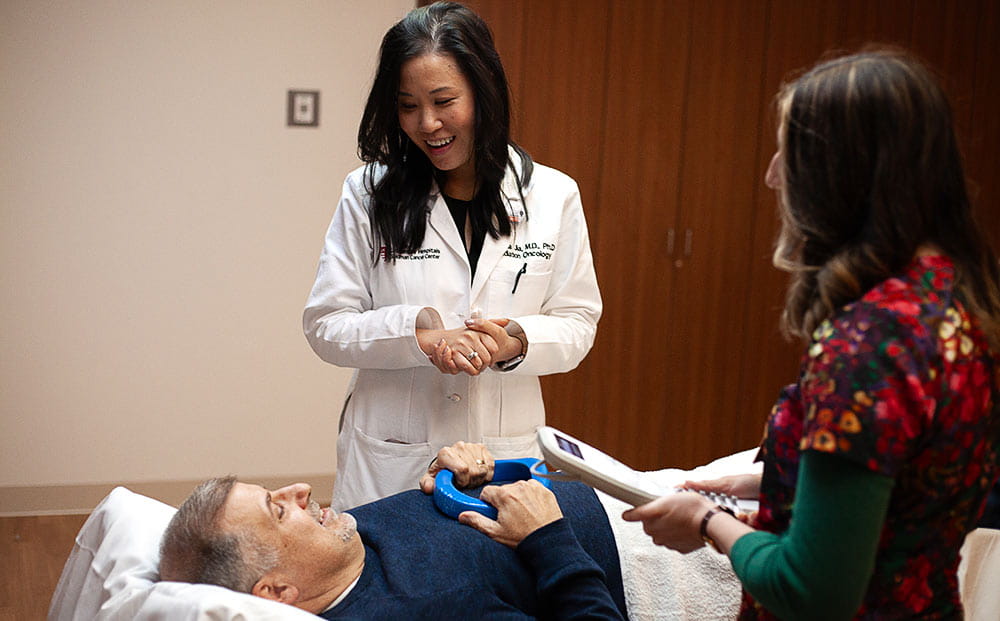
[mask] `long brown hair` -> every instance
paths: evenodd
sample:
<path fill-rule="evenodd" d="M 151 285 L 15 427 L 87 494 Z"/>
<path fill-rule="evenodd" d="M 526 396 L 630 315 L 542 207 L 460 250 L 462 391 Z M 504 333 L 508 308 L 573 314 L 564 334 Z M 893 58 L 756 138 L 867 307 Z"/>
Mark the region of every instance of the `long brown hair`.
<path fill-rule="evenodd" d="M 921 247 L 934 247 L 950 257 L 956 267 L 956 295 L 978 319 L 995 351 L 1000 340 L 1000 281 L 997 258 L 974 224 L 949 104 L 935 77 L 921 63 L 897 49 L 862 52 L 823 62 L 782 88 L 778 96 L 783 179 L 781 203 L 782 229 L 775 252 L 775 265 L 793 273 L 781 323 L 788 334 L 808 338 L 820 323 L 882 281 L 901 272 Z"/>

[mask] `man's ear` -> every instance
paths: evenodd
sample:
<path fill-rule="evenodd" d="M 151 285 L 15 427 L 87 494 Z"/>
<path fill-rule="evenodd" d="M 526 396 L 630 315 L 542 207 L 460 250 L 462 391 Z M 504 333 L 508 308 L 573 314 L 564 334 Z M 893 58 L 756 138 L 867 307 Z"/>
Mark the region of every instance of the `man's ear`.
<path fill-rule="evenodd" d="M 280 575 L 273 572 L 269 572 L 254 584 L 251 590 L 251 594 L 262 598 L 276 601 L 291 605 L 298 601 L 300 593 L 298 588 L 286 580 Z"/>

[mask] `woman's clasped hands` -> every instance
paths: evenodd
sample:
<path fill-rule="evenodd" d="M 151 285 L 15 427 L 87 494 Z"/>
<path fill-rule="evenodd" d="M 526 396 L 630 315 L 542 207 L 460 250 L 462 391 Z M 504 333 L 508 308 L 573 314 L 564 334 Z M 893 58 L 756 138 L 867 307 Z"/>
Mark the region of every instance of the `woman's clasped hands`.
<path fill-rule="evenodd" d="M 427 354 L 429 359 L 442 373 L 451 374 L 465 373 L 473 377 L 497 362 L 510 359 L 522 352 L 522 341 L 506 332 L 505 328 L 510 319 L 490 319 L 472 318 L 465 321 L 465 327 L 447 330 L 436 330 L 432 329 L 418 330 L 418 341 L 422 350 Z"/>

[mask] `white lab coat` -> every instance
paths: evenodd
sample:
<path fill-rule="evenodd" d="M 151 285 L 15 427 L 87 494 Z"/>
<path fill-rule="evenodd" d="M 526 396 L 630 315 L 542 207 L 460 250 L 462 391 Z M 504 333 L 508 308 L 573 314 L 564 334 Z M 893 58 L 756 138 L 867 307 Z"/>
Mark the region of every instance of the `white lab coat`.
<path fill-rule="evenodd" d="M 511 217 L 520 220 L 510 238 L 493 239 L 487 233 L 474 280 L 462 238 L 436 185 L 429 196 L 432 207 L 423 245 L 417 252 L 373 265 L 373 237 L 368 213 L 370 199 L 364 184 L 365 166 L 350 173 L 326 237 L 315 282 L 304 311 L 304 331 L 311 346 L 323 360 L 339 366 L 356 368 L 343 410 L 338 445 L 338 466 L 333 505 L 338 511 L 413 487 L 438 450 L 459 440 L 485 443 L 497 459 L 538 455 L 534 431 L 545 419 L 538 375 L 571 371 L 591 349 L 602 308 L 578 187 L 573 179 L 554 169 L 536 164 L 530 184 L 523 191 L 528 210 L 527 219 L 510 169 L 501 185 Z M 442 374 L 418 347 L 416 328 L 458 328 L 477 311 L 484 318 L 512 318 L 523 330 L 529 344 L 526 359 L 512 370 L 487 369 L 477 377 Z"/>

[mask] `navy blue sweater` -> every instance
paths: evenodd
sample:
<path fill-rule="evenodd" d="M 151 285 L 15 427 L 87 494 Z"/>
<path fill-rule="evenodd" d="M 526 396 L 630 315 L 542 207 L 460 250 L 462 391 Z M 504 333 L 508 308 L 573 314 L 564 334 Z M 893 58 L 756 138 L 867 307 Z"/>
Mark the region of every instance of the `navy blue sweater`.
<path fill-rule="evenodd" d="M 436 511 L 432 498 L 414 489 L 348 511 L 356 518 L 366 553 L 365 566 L 357 585 L 341 603 L 320 616 L 329 619 L 565 619 L 574 618 L 621 619 L 626 616 L 620 565 L 614 537 L 604 511 L 592 489 L 581 483 L 551 483 L 565 517 L 530 534 L 515 551 Z"/>

